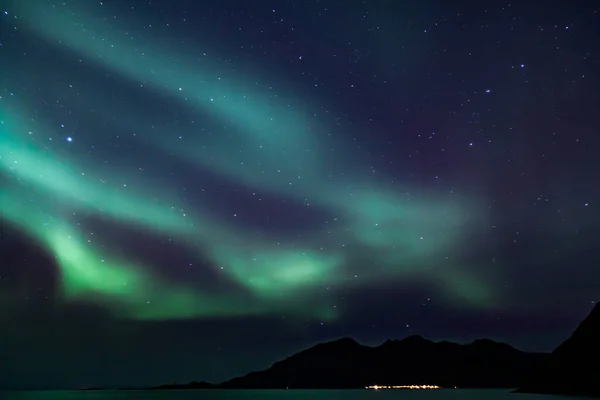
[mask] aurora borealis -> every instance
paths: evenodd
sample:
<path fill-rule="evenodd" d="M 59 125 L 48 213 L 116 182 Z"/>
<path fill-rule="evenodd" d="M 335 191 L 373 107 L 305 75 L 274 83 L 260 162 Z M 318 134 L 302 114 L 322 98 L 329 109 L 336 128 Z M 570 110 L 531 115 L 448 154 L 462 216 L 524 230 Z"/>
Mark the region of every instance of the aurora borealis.
<path fill-rule="evenodd" d="M 359 335 L 371 340 L 414 333 L 462 336 L 470 322 L 473 331 L 519 340 L 514 326 L 536 313 L 552 310 L 560 319 L 542 323 L 552 339 L 562 335 L 560 321 L 580 319 L 569 313 L 594 299 L 600 287 L 593 244 L 597 240 L 598 116 L 591 111 L 598 102 L 598 47 L 588 39 L 598 9 L 586 4 L 587 14 L 555 7 L 537 23 L 529 6 L 464 6 L 461 10 L 436 2 L 421 6 L 387 2 L 330 2 L 229 2 L 219 5 L 188 1 L 13 1 L 2 1 L 0 38 L 0 201 L 4 227 L 0 271 L 0 324 L 5 325 L 6 360 L 17 362 L 15 338 L 44 326 L 52 346 L 44 348 L 41 338 L 27 336 L 45 358 L 68 354 L 63 374 L 101 342 L 105 358 L 65 384 L 126 383 L 118 371 L 104 372 L 124 347 L 130 350 L 128 369 L 142 369 L 144 351 L 181 340 L 179 353 L 194 347 L 193 339 L 207 346 L 156 379 L 191 379 L 232 374 L 231 367 L 189 369 L 191 357 L 230 360 L 233 350 L 251 367 L 293 347 L 336 335 Z M 265 337 L 279 344 L 259 357 L 239 353 L 239 347 L 259 347 Z M 29 366 L 7 366 L 17 382 L 27 381 Z M 457 329 L 433 327 L 450 314 L 462 322 Z M 62 348 L 74 340 L 83 350 L 78 355 Z M 42 381 L 57 377 L 31 366 Z M 180 363 L 168 355 L 157 364 Z"/>

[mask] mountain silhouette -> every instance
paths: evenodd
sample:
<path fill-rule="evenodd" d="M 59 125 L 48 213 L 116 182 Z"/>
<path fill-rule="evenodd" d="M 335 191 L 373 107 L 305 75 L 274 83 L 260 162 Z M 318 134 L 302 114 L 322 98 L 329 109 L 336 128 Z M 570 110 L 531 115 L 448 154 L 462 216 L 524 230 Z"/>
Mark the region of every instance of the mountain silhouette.
<path fill-rule="evenodd" d="M 317 345 L 276 363 L 268 369 L 232 379 L 217 386 L 221 388 L 265 389 L 298 388 L 324 389 L 329 388 L 362 388 L 375 385 L 434 385 L 444 387 L 497 388 L 515 388 L 523 383 L 523 377 L 529 374 L 546 360 L 548 354 L 530 353 L 523 352 L 506 344 L 484 339 L 465 345 L 447 342 L 434 342 L 418 336 L 411 336 L 401 340 L 389 340 L 377 347 L 364 346 L 349 337 Z"/>
<path fill-rule="evenodd" d="M 517 392 L 528 393 L 559 394 L 565 395 L 588 396 L 600 397 L 600 303 L 596 303 L 592 311 L 567 340 L 557 347 L 551 354 L 548 360 L 529 378 L 527 383 L 517 390 Z"/>
<path fill-rule="evenodd" d="M 433 385 L 443 387 L 480 388 L 516 388 L 524 383 L 523 377 L 530 375 L 548 360 L 549 355 L 541 353 L 525 353 L 506 344 L 484 339 L 477 340 L 467 345 L 448 342 L 434 342 L 418 336 L 410 336 L 401 340 L 389 340 L 376 347 L 363 346 L 350 337 L 316 345 L 275 363 L 268 369 L 247 374 L 219 384 L 200 382 L 167 385 L 151 388 L 155 390 L 184 389 L 347 389 L 371 386 Z"/>
<path fill-rule="evenodd" d="M 600 397 L 600 303 L 597 303 L 591 312 L 566 341 L 561 344 L 551 353 L 530 353 L 521 351 L 506 344 L 487 339 L 479 339 L 465 345 L 445 341 L 434 342 L 417 335 L 398 340 L 388 340 L 376 347 L 365 346 L 350 338 L 344 338 L 316 345 L 275 363 L 268 369 L 249 373 L 218 384 L 203 382 L 167 385 L 151 388 L 155 390 L 184 389 L 336 389 L 363 388 L 369 386 L 393 386 L 432 385 L 447 388 L 518 388 L 514 392 Z"/>

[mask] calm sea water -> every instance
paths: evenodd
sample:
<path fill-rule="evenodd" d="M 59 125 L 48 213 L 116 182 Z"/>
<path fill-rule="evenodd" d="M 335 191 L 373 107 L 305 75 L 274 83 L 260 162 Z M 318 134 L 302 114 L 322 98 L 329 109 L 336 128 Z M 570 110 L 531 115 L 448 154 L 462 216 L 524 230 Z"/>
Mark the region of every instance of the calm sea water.
<path fill-rule="evenodd" d="M 575 397 L 560 397 L 544 395 L 518 394 L 513 394 L 505 390 L 382 390 L 378 391 L 368 390 L 253 390 L 249 391 L 237 390 L 155 391 L 107 391 L 91 392 L 69 391 L 25 392 L 0 392 L 0 400 L 128 400 L 187 400 L 191 399 L 214 400 L 220 399 L 225 400 L 273 400 L 277 399 L 288 400 L 368 400 L 372 399 L 383 400 L 391 399 L 406 400 L 546 400 L 558 400 L 579 399 Z"/>

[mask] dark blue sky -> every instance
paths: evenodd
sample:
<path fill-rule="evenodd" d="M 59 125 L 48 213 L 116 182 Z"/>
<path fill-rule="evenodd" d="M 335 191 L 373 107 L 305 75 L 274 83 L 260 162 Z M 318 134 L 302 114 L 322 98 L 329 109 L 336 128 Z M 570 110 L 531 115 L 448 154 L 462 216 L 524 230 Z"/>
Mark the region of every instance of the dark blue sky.
<path fill-rule="evenodd" d="M 413 334 L 464 342 L 486 336 L 528 350 L 550 350 L 572 331 L 598 298 L 599 178 L 600 7 L 593 1 L 516 2 L 482 1 L 253 1 L 121 0 L 62 2 L 32 0 L 35 5 L 1 0 L 0 31 L 0 188 L 3 223 L 0 259 L 0 386 L 69 387 L 105 385 L 144 385 L 195 380 L 218 381 L 259 368 L 316 342 L 347 335 L 369 344 Z"/>

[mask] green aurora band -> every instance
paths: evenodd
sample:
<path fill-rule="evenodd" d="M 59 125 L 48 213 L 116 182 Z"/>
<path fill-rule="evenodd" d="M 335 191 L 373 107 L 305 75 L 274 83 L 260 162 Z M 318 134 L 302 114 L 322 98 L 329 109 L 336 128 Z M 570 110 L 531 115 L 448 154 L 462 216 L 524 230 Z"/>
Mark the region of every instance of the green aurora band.
<path fill-rule="evenodd" d="M 41 118 L 33 120 L 27 103 L 0 101 L 0 166 L 10 185 L 0 189 L 0 200 L 5 218 L 44 245 L 56 258 L 61 270 L 64 299 L 89 299 L 126 318 L 157 319 L 292 313 L 325 319 L 335 318 L 339 310 L 332 308 L 331 294 L 321 295 L 323 287 L 339 288 L 404 277 L 440 282 L 450 299 L 478 306 L 493 306 L 495 302 L 491 288 L 460 265 L 449 263 L 445 254 L 454 254 L 463 244 L 466 229 L 482 220 L 481 210 L 463 198 L 433 193 L 407 194 L 360 172 L 342 177 L 334 171 L 357 171 L 363 160 L 325 134 L 329 127 L 316 124 L 293 95 L 273 96 L 261 77 L 243 73 L 244 79 L 191 56 L 192 52 L 141 34 L 132 40 L 132 30 L 119 29 L 118 22 L 104 16 L 97 2 L 79 1 L 68 7 L 41 0 L 14 1 L 21 26 L 52 46 L 57 46 L 124 78 L 137 82 L 151 94 L 160 93 L 177 99 L 183 106 L 211 116 L 228 134 L 211 136 L 210 141 L 172 141 L 173 132 L 187 138 L 198 137 L 196 127 L 165 123 L 140 136 L 151 147 L 173 154 L 199 170 L 204 170 L 238 184 L 298 202 L 308 202 L 338 216 L 336 224 L 310 233 L 292 244 L 275 237 L 256 237 L 251 230 L 214 217 L 209 206 L 200 204 L 190 210 L 174 195 L 176 188 L 161 182 L 158 188 L 135 178 L 135 166 L 121 160 L 126 167 L 116 171 L 51 151 L 33 140 L 39 135 L 53 136 L 53 128 Z M 173 238 L 206 258 L 236 287 L 227 293 L 165 279 L 138 262 L 134 254 L 126 257 L 106 250 L 99 236 L 91 236 L 77 223 L 77 214 L 97 215 Z M 140 121 L 148 120 L 142 109 L 101 92 L 85 94 L 72 109 L 95 108 L 106 126 L 139 131 Z M 355 280 L 349 266 L 357 264 L 351 247 L 361 247 L 373 258 L 358 267 L 361 280 Z M 124 188 L 122 181 L 134 182 Z"/>

